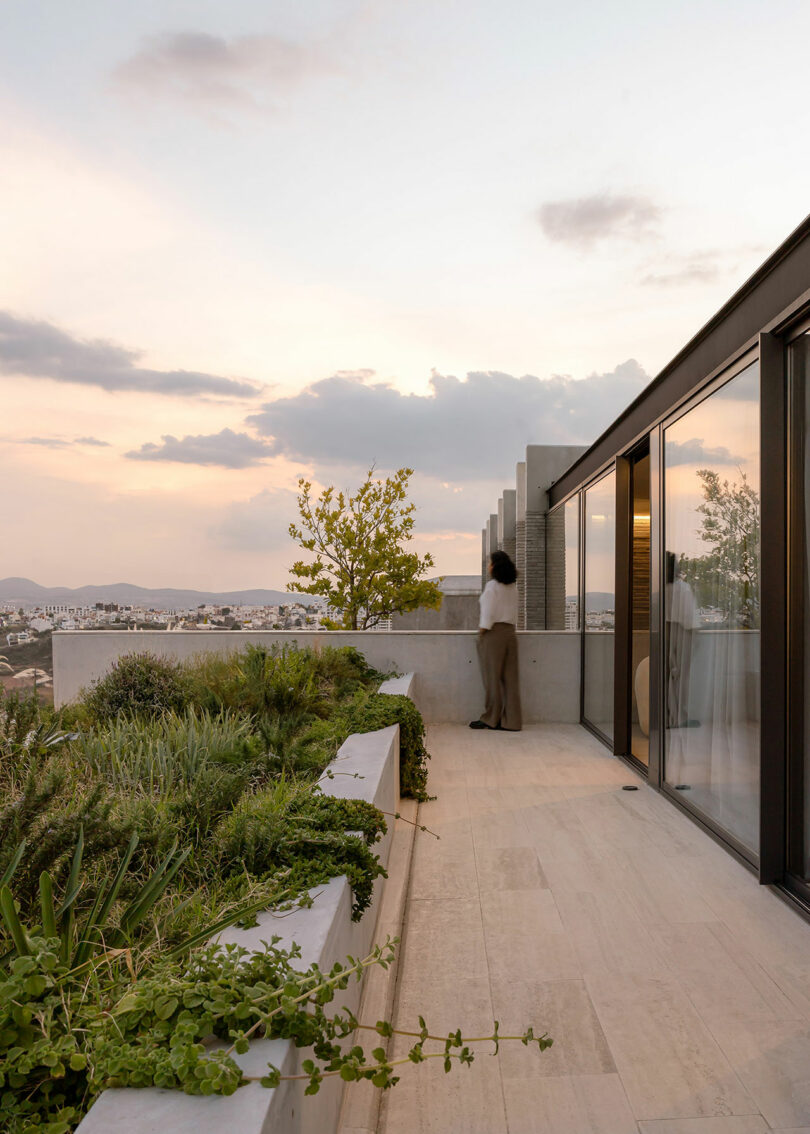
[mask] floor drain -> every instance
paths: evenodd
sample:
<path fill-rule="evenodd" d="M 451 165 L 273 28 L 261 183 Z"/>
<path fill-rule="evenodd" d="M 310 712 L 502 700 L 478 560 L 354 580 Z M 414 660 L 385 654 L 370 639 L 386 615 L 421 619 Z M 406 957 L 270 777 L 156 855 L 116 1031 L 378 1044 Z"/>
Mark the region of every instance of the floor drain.
<path fill-rule="evenodd" d="M 681 791 L 685 791 L 690 790 L 691 785 L 687 784 L 679 784 L 675 786 L 675 790 Z"/>
<path fill-rule="evenodd" d="M 635 785 L 623 785 L 622 790 L 627 791 L 637 791 L 638 787 Z"/>

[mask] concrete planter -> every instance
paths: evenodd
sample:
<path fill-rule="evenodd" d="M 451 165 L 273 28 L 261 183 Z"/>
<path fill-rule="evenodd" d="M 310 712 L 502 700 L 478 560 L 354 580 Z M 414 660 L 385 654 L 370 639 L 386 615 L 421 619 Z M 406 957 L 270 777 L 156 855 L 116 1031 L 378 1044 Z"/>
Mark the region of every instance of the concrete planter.
<path fill-rule="evenodd" d="M 304 1097 L 304 1081 L 284 1082 L 273 1091 L 251 1082 L 231 1096 L 201 1097 L 155 1088 L 109 1090 L 103 1093 L 78 1127 L 77 1134 L 233 1134 L 333 1134 L 338 1128 L 345 1084 L 337 1077 L 324 1081 L 317 1096 Z M 351 920 L 351 891 L 345 876 L 310 891 L 314 905 L 281 916 L 268 912 L 259 916 L 259 925 L 247 930 L 229 928 L 216 940 L 254 949 L 273 936 L 280 936 L 282 947 L 297 943 L 301 949 L 300 967 L 304 969 L 316 962 L 325 972 L 349 955 L 365 956 L 373 945 L 385 879 L 377 878 L 371 905 L 358 923 Z M 349 736 L 329 768 L 335 778 L 323 778 L 320 785 L 326 795 L 369 801 L 387 813 L 399 810 L 399 725 L 374 732 Z M 258 1040 L 236 1061 L 251 1075 L 264 1074 L 268 1061 L 279 1067 L 284 1075 L 299 1074 L 308 1052 L 285 1040 Z M 354 982 L 332 1003 L 358 1011 L 363 983 Z M 382 684 L 380 692 L 411 694 L 414 682 L 413 674 Z M 388 832 L 376 848 L 382 863 L 387 866 L 395 822 L 388 816 Z"/>

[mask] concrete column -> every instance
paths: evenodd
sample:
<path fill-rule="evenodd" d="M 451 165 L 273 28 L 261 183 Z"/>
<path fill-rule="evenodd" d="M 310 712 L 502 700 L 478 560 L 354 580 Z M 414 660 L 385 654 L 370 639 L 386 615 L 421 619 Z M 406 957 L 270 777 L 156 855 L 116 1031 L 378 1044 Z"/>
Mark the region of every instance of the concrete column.
<path fill-rule="evenodd" d="M 508 554 L 514 562 L 516 551 L 516 489 L 505 489 L 499 503 L 498 519 L 499 523 L 499 547 Z"/>
<path fill-rule="evenodd" d="M 549 513 L 546 522 L 545 568 L 546 572 L 546 629 L 565 630 L 566 575 L 565 568 L 565 509 L 559 508 L 554 512 Z"/>
<path fill-rule="evenodd" d="M 548 488 L 577 458 L 585 449 L 579 446 L 528 445 L 526 451 L 525 559 L 524 607 L 525 613 L 525 629 L 546 629 L 546 515 L 548 511 Z"/>
<path fill-rule="evenodd" d="M 526 461 L 521 461 L 516 464 L 516 501 L 515 524 L 515 562 L 518 572 L 518 629 L 526 629 L 525 614 L 526 540 Z"/>
<path fill-rule="evenodd" d="M 488 533 L 489 537 L 488 556 L 498 549 L 498 517 L 497 512 L 490 515 L 488 522 Z"/>

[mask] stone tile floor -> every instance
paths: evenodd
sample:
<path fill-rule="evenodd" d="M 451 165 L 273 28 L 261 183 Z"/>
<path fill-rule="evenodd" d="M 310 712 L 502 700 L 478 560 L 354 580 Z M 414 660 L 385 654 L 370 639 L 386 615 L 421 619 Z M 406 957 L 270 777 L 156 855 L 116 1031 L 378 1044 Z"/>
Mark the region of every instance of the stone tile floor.
<path fill-rule="evenodd" d="M 439 798 L 420 807 L 420 819 L 442 838 L 416 833 L 395 1012 L 397 1027 L 413 1029 L 421 1012 L 434 1033 L 460 1027 L 473 1035 L 485 1034 L 497 1018 L 503 1034 L 533 1026 L 554 1036 L 554 1045 L 546 1054 L 509 1044 L 496 1059 L 483 1050 L 472 1066 L 444 1074 L 439 1060 L 404 1069 L 400 1084 L 384 1096 L 378 1134 L 759 1134 L 768 1130 L 810 1134 L 810 926 L 793 911 L 579 726 L 531 726 L 518 734 L 496 734 L 445 724 L 430 727 L 431 789 Z M 637 793 L 620 790 L 631 781 L 640 784 Z"/>

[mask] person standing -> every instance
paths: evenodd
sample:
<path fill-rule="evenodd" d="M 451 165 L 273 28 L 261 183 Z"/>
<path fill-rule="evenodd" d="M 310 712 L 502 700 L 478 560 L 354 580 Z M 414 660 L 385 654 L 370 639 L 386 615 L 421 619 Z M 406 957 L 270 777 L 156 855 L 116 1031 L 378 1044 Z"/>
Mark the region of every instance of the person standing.
<path fill-rule="evenodd" d="M 517 613 L 517 570 L 510 557 L 504 551 L 495 551 L 490 555 L 489 571 L 490 577 L 480 597 L 480 613 L 477 648 L 485 692 L 485 708 L 480 719 L 470 722 L 469 728 L 518 731 L 522 728 L 516 631 Z"/>

